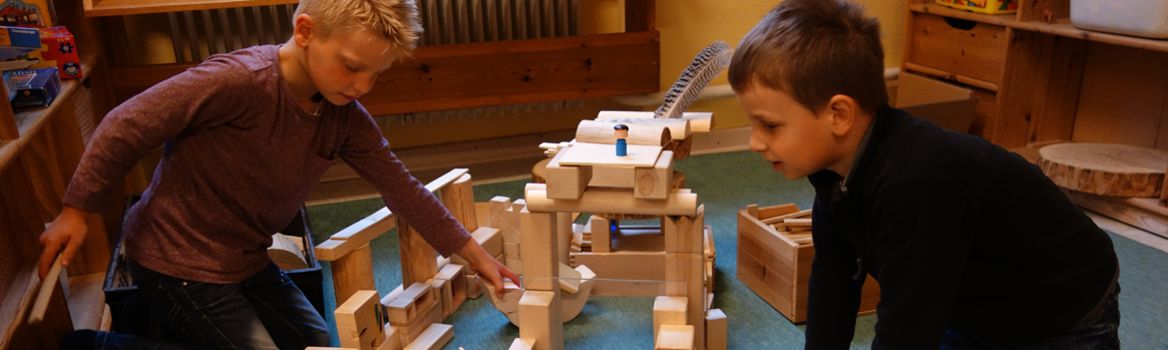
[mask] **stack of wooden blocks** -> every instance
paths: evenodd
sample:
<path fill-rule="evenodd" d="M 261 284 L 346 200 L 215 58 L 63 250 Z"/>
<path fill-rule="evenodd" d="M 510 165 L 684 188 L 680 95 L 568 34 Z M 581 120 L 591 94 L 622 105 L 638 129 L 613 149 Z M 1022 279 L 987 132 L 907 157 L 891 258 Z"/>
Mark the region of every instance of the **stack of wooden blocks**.
<path fill-rule="evenodd" d="M 328 240 L 317 245 L 314 250 L 319 260 L 331 262 L 337 307 L 334 311 L 341 347 L 351 349 L 379 349 L 386 350 L 409 349 L 439 349 L 453 337 L 452 326 L 440 323 L 459 308 L 467 298 L 476 298 L 483 293 L 477 277 L 469 273 L 466 261 L 457 256 L 447 259 L 440 257 L 409 224 L 383 207 L 378 211 L 331 236 Z M 478 224 L 470 176 L 465 169 L 455 169 L 426 185 L 427 190 L 434 191 L 456 219 L 472 232 L 472 237 L 492 256 L 503 258 L 503 239 L 498 228 Z M 403 283 L 384 297 L 379 297 L 373 282 L 370 240 L 398 227 Z"/>
<path fill-rule="evenodd" d="M 738 212 L 738 237 L 737 278 L 795 324 L 805 322 L 807 314 L 807 298 L 811 267 L 815 252 L 811 236 L 811 210 L 801 210 L 792 203 L 761 208 L 753 204 Z M 864 284 L 860 308 L 860 314 L 873 312 L 879 300 L 879 285 L 869 276 Z"/>

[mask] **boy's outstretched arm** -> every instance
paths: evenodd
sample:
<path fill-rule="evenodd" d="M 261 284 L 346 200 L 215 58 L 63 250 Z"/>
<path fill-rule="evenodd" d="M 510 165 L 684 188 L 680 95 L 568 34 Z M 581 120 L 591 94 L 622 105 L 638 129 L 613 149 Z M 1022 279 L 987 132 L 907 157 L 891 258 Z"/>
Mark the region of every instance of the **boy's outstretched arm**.
<path fill-rule="evenodd" d="M 805 349 L 847 349 L 853 337 L 865 274 L 860 274 L 858 279 L 854 278 L 857 274 L 856 251 L 847 233 L 836 228 L 826 199 L 816 198 L 813 208 L 813 235 L 816 252 L 813 262 L 809 285 L 808 304 L 805 344 Z"/>
<path fill-rule="evenodd" d="M 470 264 L 470 268 L 478 273 L 481 278 L 485 278 L 492 285 L 497 296 L 502 298 L 504 293 L 504 285 L 503 278 L 509 279 L 514 283 L 519 284 L 519 277 L 505 266 L 487 253 L 475 239 L 468 239 L 458 251 L 457 254 L 467 260 Z"/>
<path fill-rule="evenodd" d="M 61 253 L 61 267 L 67 267 L 86 237 L 88 228 L 87 223 L 88 212 L 70 207 L 66 205 L 61 212 L 49 225 L 38 239 L 44 248 L 40 257 L 38 267 L 38 276 L 42 278 L 47 274 L 56 256 Z"/>

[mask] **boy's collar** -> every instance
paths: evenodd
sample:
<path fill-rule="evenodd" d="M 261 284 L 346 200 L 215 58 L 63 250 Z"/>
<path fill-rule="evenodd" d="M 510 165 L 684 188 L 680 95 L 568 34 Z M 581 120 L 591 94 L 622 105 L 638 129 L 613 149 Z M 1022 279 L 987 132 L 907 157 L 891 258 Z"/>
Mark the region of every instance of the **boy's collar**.
<path fill-rule="evenodd" d="M 872 135 L 880 118 L 878 117 L 889 107 L 886 105 L 878 109 L 876 113 L 873 114 L 873 118 L 867 127 L 857 150 L 851 166 L 849 168 L 847 173 L 842 175 L 839 185 L 840 191 L 846 193 L 848 190 L 848 186 L 851 175 L 855 173 L 860 165 L 862 160 L 868 149 L 871 141 Z"/>

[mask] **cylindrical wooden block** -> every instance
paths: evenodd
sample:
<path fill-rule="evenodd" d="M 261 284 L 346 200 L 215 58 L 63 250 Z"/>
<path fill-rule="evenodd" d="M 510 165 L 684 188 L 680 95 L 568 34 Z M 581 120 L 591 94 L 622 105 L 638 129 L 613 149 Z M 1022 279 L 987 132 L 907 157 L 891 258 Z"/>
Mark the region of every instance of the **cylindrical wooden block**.
<path fill-rule="evenodd" d="M 671 139 L 671 135 L 667 125 L 663 124 L 657 125 L 638 124 L 629 126 L 627 142 L 632 145 L 641 145 L 662 146 L 668 143 Z M 583 142 L 609 144 L 616 144 L 616 137 L 613 127 L 618 124 L 613 122 L 589 120 L 582 120 L 578 125 L 576 132 L 576 141 Z"/>
<path fill-rule="evenodd" d="M 359 290 L 375 290 L 372 269 L 372 259 L 370 246 L 366 243 L 348 254 L 332 263 L 333 282 L 335 293 L 335 305 L 341 305 L 352 295 Z"/>
<path fill-rule="evenodd" d="M 1168 165 L 1168 152 L 1154 149 L 1114 144 L 1064 143 L 1044 147 L 1039 150 L 1038 164 L 1044 173 L 1056 184 L 1067 189 L 1099 195 L 1129 197 L 1159 197 L 1162 189 L 1165 176 L 1165 169 Z"/>

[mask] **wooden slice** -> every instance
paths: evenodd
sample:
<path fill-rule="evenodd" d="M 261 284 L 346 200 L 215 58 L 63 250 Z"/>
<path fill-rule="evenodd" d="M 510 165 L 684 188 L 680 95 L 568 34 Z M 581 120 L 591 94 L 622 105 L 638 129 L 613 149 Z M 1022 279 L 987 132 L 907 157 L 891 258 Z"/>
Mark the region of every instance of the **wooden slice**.
<path fill-rule="evenodd" d="M 1158 150 L 1125 145 L 1081 143 L 1064 143 L 1047 146 L 1040 149 L 1038 164 L 1044 173 L 1058 185 L 1068 189 L 1099 195 L 1127 197 L 1156 197 L 1160 195 L 1165 180 L 1165 171 L 1168 167 L 1168 152 Z"/>

